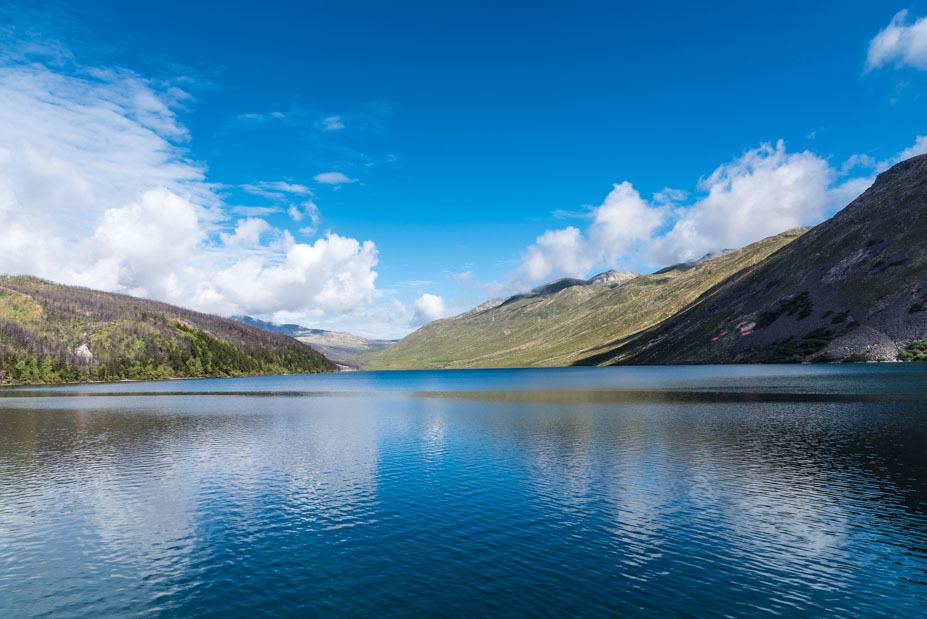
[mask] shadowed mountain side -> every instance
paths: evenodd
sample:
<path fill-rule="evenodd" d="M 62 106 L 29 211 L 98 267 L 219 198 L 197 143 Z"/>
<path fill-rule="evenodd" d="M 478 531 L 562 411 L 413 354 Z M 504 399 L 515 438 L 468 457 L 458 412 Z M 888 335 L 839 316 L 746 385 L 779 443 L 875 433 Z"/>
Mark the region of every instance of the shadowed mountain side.
<path fill-rule="evenodd" d="M 805 230 L 793 230 L 713 258 L 647 275 L 625 274 L 605 274 L 586 280 L 559 280 L 526 294 L 489 302 L 456 317 L 433 321 L 384 350 L 359 356 L 369 369 L 559 366 L 568 365 L 588 356 L 600 347 L 647 328 L 673 315 L 713 286 L 762 260 L 800 236 Z"/>
<path fill-rule="evenodd" d="M 586 355 L 578 364 L 616 364 L 709 363 L 894 360 L 903 348 L 927 336 L 927 154 L 904 161 L 879 175 L 873 186 L 836 215 L 761 262 L 716 285 L 678 314 L 655 326 Z M 755 328 L 742 335 L 735 327 L 755 322 Z"/>
<path fill-rule="evenodd" d="M 270 332 L 229 320 L 154 301 L 78 287 L 60 285 L 27 276 L 0 276 L 0 383 L 51 383 L 90 380 L 155 379 L 182 377 L 210 377 L 334 371 L 337 367 L 316 350 L 283 334 Z"/>

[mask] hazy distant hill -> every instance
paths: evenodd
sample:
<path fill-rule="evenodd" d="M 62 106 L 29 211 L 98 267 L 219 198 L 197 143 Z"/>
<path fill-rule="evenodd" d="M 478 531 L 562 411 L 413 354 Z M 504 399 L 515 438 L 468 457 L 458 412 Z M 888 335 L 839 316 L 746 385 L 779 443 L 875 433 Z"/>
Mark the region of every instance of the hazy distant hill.
<path fill-rule="evenodd" d="M 59 285 L 30 277 L 0 276 L 0 383 L 19 382 L 40 382 L 49 383 L 84 380 L 147 379 L 179 377 L 204 377 L 333 371 L 338 368 L 316 350 L 283 334 L 269 332 L 229 320 L 153 301 L 83 288 Z"/>
<path fill-rule="evenodd" d="M 549 366 L 569 365 L 591 354 L 598 347 L 651 326 L 673 315 L 714 285 L 759 262 L 803 233 L 804 229 L 787 232 L 713 258 L 673 266 L 651 274 L 608 272 L 586 280 L 562 279 L 540 287 L 529 293 L 491 301 L 458 316 L 429 323 L 386 349 L 359 357 L 372 369 Z"/>
<path fill-rule="evenodd" d="M 902 349 L 927 337 L 927 154 L 904 161 L 878 176 L 873 186 L 839 213 L 763 261 L 720 284 L 682 312 L 650 330 L 607 346 L 582 361 L 586 363 L 676 363 L 859 360 L 895 360 Z M 753 332 L 744 337 L 733 328 L 744 321 L 757 323 Z M 725 330 L 729 334 L 711 341 Z"/>
<path fill-rule="evenodd" d="M 358 362 L 353 358 L 358 354 L 380 350 L 394 343 L 396 340 L 379 340 L 364 338 L 350 333 L 307 328 L 296 324 L 278 324 L 264 321 L 248 316 L 235 316 L 231 319 L 263 329 L 286 334 L 318 350 L 331 360 L 352 367 L 359 367 Z"/>

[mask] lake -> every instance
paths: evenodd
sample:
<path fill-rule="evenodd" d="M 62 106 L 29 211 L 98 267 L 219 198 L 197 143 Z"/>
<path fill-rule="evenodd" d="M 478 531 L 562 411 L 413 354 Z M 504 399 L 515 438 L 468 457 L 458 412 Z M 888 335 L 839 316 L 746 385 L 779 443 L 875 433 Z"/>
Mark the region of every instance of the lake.
<path fill-rule="evenodd" d="M 381 372 L 0 389 L 0 616 L 248 616 L 591 615 L 616 614 L 913 616 L 927 614 L 927 364 L 653 367 Z"/>

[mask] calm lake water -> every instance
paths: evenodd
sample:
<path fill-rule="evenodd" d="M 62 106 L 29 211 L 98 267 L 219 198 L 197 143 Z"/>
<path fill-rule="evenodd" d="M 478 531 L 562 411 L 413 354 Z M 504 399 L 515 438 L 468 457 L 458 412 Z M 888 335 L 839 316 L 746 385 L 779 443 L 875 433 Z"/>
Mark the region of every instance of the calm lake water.
<path fill-rule="evenodd" d="M 927 614 L 927 365 L 885 365 L 602 368 L 365 373 L 34 388 L 0 389 L 0 616 L 145 616 L 433 615 L 766 614 L 915 616 Z"/>

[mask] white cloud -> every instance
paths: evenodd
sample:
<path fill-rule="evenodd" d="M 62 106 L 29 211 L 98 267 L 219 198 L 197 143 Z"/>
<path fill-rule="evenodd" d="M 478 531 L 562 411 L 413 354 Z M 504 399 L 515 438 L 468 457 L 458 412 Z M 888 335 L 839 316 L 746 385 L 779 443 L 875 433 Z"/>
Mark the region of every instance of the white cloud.
<path fill-rule="evenodd" d="M 413 317 L 411 323 L 414 326 L 418 326 L 446 316 L 447 309 L 445 300 L 440 296 L 428 293 L 424 293 L 413 303 Z"/>
<path fill-rule="evenodd" d="M 856 168 L 871 170 L 880 173 L 900 162 L 916 156 L 927 154 L 927 135 L 922 136 L 917 136 L 914 143 L 897 154 L 893 156 L 880 161 L 869 155 L 865 154 L 856 154 L 851 156 L 840 168 L 840 174 L 844 175 Z M 875 179 L 869 178 L 870 183 Z"/>
<path fill-rule="evenodd" d="M 708 194 L 689 207 L 680 210 L 675 224 L 665 235 L 653 242 L 650 252 L 657 263 L 696 259 L 707 253 L 726 248 L 738 248 L 757 240 L 795 227 L 819 222 L 834 202 L 831 192 L 836 173 L 825 160 L 810 152 L 786 153 L 784 142 L 780 141 L 774 146 L 765 144 L 718 168 L 707 178 L 700 181 L 697 189 Z"/>
<path fill-rule="evenodd" d="M 288 213 L 293 220 L 301 223 L 305 218 L 310 224 L 300 229 L 300 233 L 312 236 L 317 230 L 321 217 L 318 207 L 313 200 L 310 199 L 298 205 L 291 205 L 288 210 Z"/>
<path fill-rule="evenodd" d="M 626 258 L 637 250 L 640 244 L 650 239 L 654 232 L 662 223 L 666 215 L 664 207 L 649 205 L 627 181 L 614 186 L 601 205 L 592 211 L 592 221 L 585 235 L 578 228 L 571 226 L 562 229 L 546 231 L 523 253 L 520 266 L 503 288 L 525 289 L 542 282 L 564 276 L 582 278 L 596 265 L 613 263 Z M 491 295 L 498 292 L 498 287 L 491 287 Z"/>
<path fill-rule="evenodd" d="M 628 181 L 614 186 L 601 206 L 596 209 L 594 219 L 589 231 L 589 238 L 595 262 L 615 263 L 619 258 L 626 256 L 640 243 L 649 239 L 664 220 L 665 214 L 662 208 L 652 206 L 642 199 L 639 194 Z"/>
<path fill-rule="evenodd" d="M 333 172 L 329 172 L 317 174 L 314 178 L 317 182 L 334 185 L 350 183 L 356 182 L 356 179 L 353 179 L 340 172 L 334 171 Z"/>
<path fill-rule="evenodd" d="M 869 169 L 875 168 L 877 164 L 875 158 L 867 154 L 854 154 L 847 159 L 841 166 L 840 171 L 840 175 L 845 175 L 854 169 L 858 168 Z"/>
<path fill-rule="evenodd" d="M 927 18 L 921 18 L 908 25 L 908 10 L 902 10 L 894 16 L 890 23 L 872 39 L 869 46 L 866 62 L 866 71 L 878 68 L 890 63 L 894 63 L 896 67 L 908 66 L 927 71 Z"/>
<path fill-rule="evenodd" d="M 234 118 L 240 121 L 254 123 L 262 123 L 271 119 L 278 120 L 282 120 L 286 118 L 285 114 L 279 111 L 273 111 L 267 114 L 255 113 L 243 113 Z"/>
<path fill-rule="evenodd" d="M 235 230 L 233 234 L 219 233 L 225 248 L 248 248 L 260 245 L 262 235 L 270 231 L 271 227 L 266 220 L 258 218 L 246 218 L 237 221 Z"/>
<path fill-rule="evenodd" d="M 240 185 L 244 191 L 253 194 L 268 197 L 278 197 L 285 193 L 303 195 L 309 195 L 312 193 L 311 189 L 304 185 L 283 181 L 262 181 L 257 183 Z"/>
<path fill-rule="evenodd" d="M 872 176 L 846 177 L 853 168 L 875 165 L 872 157 L 858 156 L 848 161 L 839 173 L 824 159 L 809 151 L 788 153 L 783 141 L 774 145 L 764 144 L 720 166 L 696 185 L 700 196 L 688 205 L 677 204 L 688 197 L 688 192 L 676 189 L 665 189 L 655 194 L 652 202 L 643 199 L 629 182 L 616 184 L 600 206 L 592 209 L 592 221 L 585 231 L 573 226 L 547 231 L 522 253 L 519 266 L 501 282 L 492 282 L 482 287 L 489 296 L 510 293 L 561 277 L 588 277 L 593 269 L 657 267 L 698 258 L 725 248 L 737 248 L 795 227 L 815 224 L 856 197 L 872 183 Z M 927 149 L 927 138 L 918 138 L 917 143 L 899 156 L 909 156 Z"/>
<path fill-rule="evenodd" d="M 183 98 L 177 92 L 163 93 L 160 85 L 124 69 L 101 69 L 73 64 L 48 66 L 0 60 L 0 215 L 0 273 L 32 274 L 56 281 L 145 296 L 216 313 L 264 313 L 286 310 L 325 321 L 364 312 L 376 295 L 376 245 L 332 233 L 311 243 L 299 243 L 261 217 L 282 211 L 279 207 L 228 207 L 206 178 L 204 165 L 190 159 L 182 145 L 189 135 L 170 106 Z M 256 182 L 251 189 L 288 196 L 312 196 L 309 187 L 287 181 Z M 290 215 L 313 228 L 318 224 L 318 209 L 310 198 L 292 208 Z"/>
<path fill-rule="evenodd" d="M 232 214 L 240 215 L 248 217 L 264 217 L 282 212 L 282 208 L 274 206 L 234 206 L 229 209 Z"/>
<path fill-rule="evenodd" d="M 567 228 L 547 231 L 537 238 L 535 244 L 529 246 L 523 255 L 516 277 L 520 287 L 527 287 L 531 284 L 546 281 L 556 276 L 580 277 L 592 267 L 596 258 L 590 253 L 587 241 L 577 227 L 569 226 Z"/>
<path fill-rule="evenodd" d="M 342 120 L 340 116 L 335 115 L 324 118 L 322 121 L 322 127 L 324 131 L 334 131 L 344 129 L 345 125 Z"/>
<path fill-rule="evenodd" d="M 893 164 L 915 156 L 927 153 L 927 135 L 923 136 L 917 136 L 914 144 L 901 152 L 890 162 Z"/>
<path fill-rule="evenodd" d="M 689 192 L 683 190 L 666 187 L 653 195 L 653 202 L 657 204 L 671 204 L 681 202 L 687 199 L 689 195 Z"/>
<path fill-rule="evenodd" d="M 295 242 L 289 234 L 284 232 L 283 249 L 277 262 L 266 260 L 263 256 L 243 258 L 201 283 L 194 299 L 196 305 L 218 313 L 231 314 L 240 312 L 266 314 L 283 310 L 294 312 L 302 311 L 306 315 L 315 318 L 349 313 L 372 303 L 375 291 L 377 252 L 373 242 L 362 242 L 334 234 L 318 239 L 312 244 Z"/>

